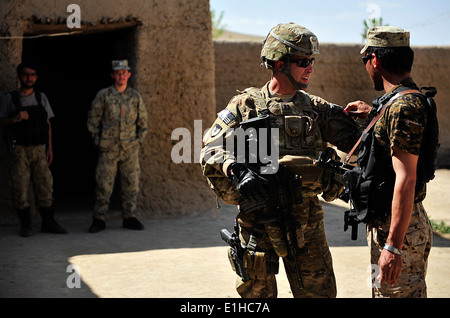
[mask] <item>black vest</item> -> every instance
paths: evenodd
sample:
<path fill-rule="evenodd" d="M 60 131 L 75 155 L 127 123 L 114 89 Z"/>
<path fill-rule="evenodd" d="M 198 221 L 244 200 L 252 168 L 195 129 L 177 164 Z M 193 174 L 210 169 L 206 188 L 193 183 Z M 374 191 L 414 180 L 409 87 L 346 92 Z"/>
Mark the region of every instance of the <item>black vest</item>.
<path fill-rule="evenodd" d="M 38 105 L 23 107 L 20 98 L 20 93 L 17 91 L 11 92 L 12 100 L 13 104 L 18 108 L 18 111 L 27 111 L 29 117 L 27 120 L 23 120 L 17 123 L 13 127 L 13 131 L 15 138 L 15 144 L 24 146 L 37 145 L 44 145 L 48 143 L 49 134 L 48 115 L 42 103 L 41 94 L 38 90 L 34 90 Z"/>
<path fill-rule="evenodd" d="M 426 183 L 433 179 L 435 171 L 437 167 L 437 153 L 440 146 L 439 139 L 439 129 L 438 125 L 436 105 L 433 98 L 436 94 L 436 89 L 432 87 L 423 87 L 420 91 L 426 90 L 424 94 L 412 93 L 420 98 L 423 104 L 426 108 L 426 113 L 427 123 L 424 132 L 417 165 L 417 181 Z M 394 171 L 387 171 L 386 166 L 390 164 L 391 158 L 381 155 L 380 151 L 377 147 L 375 140 L 373 129 L 362 138 L 362 139 L 357 161 L 358 165 L 363 171 L 364 178 L 369 179 L 375 179 L 390 180 L 395 177 Z M 373 103 L 374 108 L 382 106 L 398 93 L 412 88 L 402 86 L 392 91 L 389 95 L 374 99 Z M 412 89 L 418 89 L 416 86 Z"/>
<path fill-rule="evenodd" d="M 377 220 L 385 220 L 387 216 L 391 214 L 391 208 L 395 179 L 395 173 L 392 167 L 391 161 L 391 157 L 384 154 L 377 141 L 372 126 L 372 129 L 362 136 L 357 160 L 358 166 L 351 170 L 345 173 L 344 178 L 346 195 L 352 203 L 354 209 L 351 214 L 352 222 L 376 223 Z M 437 167 L 437 153 L 439 146 L 439 132 L 436 111 L 436 106 L 432 97 L 436 94 L 436 90 L 431 88 L 421 88 L 428 91 L 423 94 L 417 93 L 427 107 L 427 124 L 425 128 L 417 168 L 417 182 L 426 183 L 433 179 L 435 171 Z M 380 110 L 382 106 L 390 101 L 390 99 L 398 93 L 409 88 L 405 87 L 400 87 L 388 95 L 373 100 L 374 110 Z"/>

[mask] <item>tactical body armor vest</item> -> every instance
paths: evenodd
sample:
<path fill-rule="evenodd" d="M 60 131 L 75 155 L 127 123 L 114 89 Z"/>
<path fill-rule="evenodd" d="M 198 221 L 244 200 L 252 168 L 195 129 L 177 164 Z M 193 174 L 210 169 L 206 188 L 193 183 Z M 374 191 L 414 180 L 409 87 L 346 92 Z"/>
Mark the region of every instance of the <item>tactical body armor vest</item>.
<path fill-rule="evenodd" d="M 15 144 L 26 146 L 48 144 L 49 128 L 47 121 L 48 119 L 48 115 L 42 103 L 41 94 L 38 90 L 34 90 L 35 95 L 38 105 L 23 107 L 20 100 L 20 93 L 17 91 L 11 92 L 12 100 L 13 104 L 17 107 L 19 111 L 27 111 L 29 117 L 27 120 L 23 120 L 13 126 L 13 133 L 15 137 Z"/>
<path fill-rule="evenodd" d="M 373 127 L 362 135 L 359 154 L 357 160 L 358 166 L 344 174 L 344 179 L 347 197 L 351 202 L 353 208 L 346 217 L 346 225 L 356 225 L 361 222 L 371 224 L 384 221 L 390 215 L 395 181 L 395 173 L 391 166 L 391 157 L 383 154 L 376 140 Z M 433 179 L 437 164 L 437 153 L 439 146 L 439 132 L 435 105 L 433 97 L 436 93 L 435 88 L 422 88 L 426 93 L 415 90 L 411 92 L 410 88 L 402 86 L 385 96 L 374 99 L 373 107 L 382 113 L 396 99 L 396 95 L 407 93 L 414 94 L 420 97 L 427 108 L 427 123 L 424 133 L 417 168 L 417 183 L 426 183 Z"/>
<path fill-rule="evenodd" d="M 270 128 L 279 128 L 280 132 L 279 145 L 280 155 L 307 155 L 316 156 L 316 149 L 323 147 L 323 143 L 319 128 L 315 120 L 318 114 L 313 110 L 308 94 L 296 94 L 291 102 L 278 102 L 273 99 L 265 100 L 263 95 L 259 88 L 250 88 L 242 92 L 248 94 L 254 99 L 256 108 L 258 115 L 265 113 L 270 116 Z"/>
<path fill-rule="evenodd" d="M 311 104 L 311 100 L 307 94 L 296 93 L 292 101 L 286 102 L 278 101 L 275 99 L 265 99 L 262 91 L 258 88 L 248 88 L 242 93 L 250 95 L 255 102 L 256 110 L 258 115 L 265 114 L 269 115 L 270 123 L 270 128 L 279 128 L 279 138 L 278 142 L 280 158 L 279 163 L 284 164 L 291 173 L 301 176 L 302 180 L 302 194 L 305 196 L 313 196 L 322 193 L 324 189 L 324 173 L 323 169 L 315 165 L 313 160 L 317 158 L 319 152 L 324 150 L 325 142 L 323 141 L 319 127 L 316 121 L 318 115 L 314 110 Z"/>

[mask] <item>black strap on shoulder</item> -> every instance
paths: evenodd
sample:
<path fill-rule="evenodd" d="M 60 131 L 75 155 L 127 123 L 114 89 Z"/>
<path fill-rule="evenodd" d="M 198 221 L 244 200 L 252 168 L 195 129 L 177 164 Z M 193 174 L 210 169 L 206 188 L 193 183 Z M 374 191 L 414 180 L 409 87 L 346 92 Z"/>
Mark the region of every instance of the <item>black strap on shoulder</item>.
<path fill-rule="evenodd" d="M 13 91 L 9 94 L 11 94 L 12 102 L 19 110 L 22 110 L 23 108 L 21 102 L 20 95 L 19 91 Z"/>
<path fill-rule="evenodd" d="M 23 110 L 23 107 L 21 101 L 20 92 L 16 90 L 11 92 L 10 93 L 12 98 L 12 102 L 19 110 L 19 111 Z M 37 101 L 39 106 L 44 107 L 42 101 L 42 95 L 40 91 L 41 90 L 34 89 L 35 97 Z"/>
<path fill-rule="evenodd" d="M 413 89 L 402 89 L 400 90 L 395 90 L 387 96 L 389 99 L 385 98 L 382 100 L 378 100 L 378 102 L 381 102 L 380 108 L 376 116 L 372 118 L 371 122 L 369 124 L 365 129 L 361 135 L 359 139 L 345 158 L 344 163 L 348 163 L 355 150 L 357 149 L 362 140 L 363 136 L 371 130 L 379 119 L 384 113 L 387 107 L 389 107 L 392 102 L 398 98 L 406 94 L 412 93 L 416 93 L 421 94 L 420 91 Z"/>
<path fill-rule="evenodd" d="M 44 107 L 42 101 L 42 95 L 40 91 L 40 90 L 35 89 L 34 91 L 35 95 L 37 101 L 39 106 Z"/>

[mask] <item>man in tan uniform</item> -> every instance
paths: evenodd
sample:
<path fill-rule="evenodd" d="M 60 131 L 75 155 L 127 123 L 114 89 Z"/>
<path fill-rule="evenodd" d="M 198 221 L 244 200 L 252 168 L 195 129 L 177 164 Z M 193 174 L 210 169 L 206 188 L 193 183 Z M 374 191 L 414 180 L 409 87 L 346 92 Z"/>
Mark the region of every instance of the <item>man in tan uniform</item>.
<path fill-rule="evenodd" d="M 278 259 L 282 257 L 294 297 L 336 297 L 336 286 L 331 257 L 325 233 L 322 208 L 317 195 L 324 192 L 323 197 L 330 201 L 340 194 L 341 188 L 335 185 L 324 171 L 312 163 L 324 149 L 327 141 L 348 152 L 359 137 L 361 130 L 358 124 L 344 113 L 342 107 L 329 103 L 321 98 L 304 92 L 308 85 L 316 58 L 319 54 L 319 44 L 316 36 L 306 28 L 293 23 L 276 25 L 264 40 L 261 55 L 264 65 L 273 72 L 271 80 L 262 88 L 249 88 L 231 99 L 227 107 L 220 113 L 204 139 L 201 161 L 203 172 L 212 188 L 220 199 L 229 204 L 239 205 L 240 212 L 236 219 L 238 226 L 236 231 L 244 247 L 242 262 L 248 277 L 244 277 L 236 269 L 236 262 L 230 261 L 238 275 L 237 290 L 242 297 L 277 297 L 277 290 L 275 276 L 278 272 Z M 304 199 L 295 201 L 288 209 L 294 220 L 290 223 L 295 229 L 295 237 L 289 240 L 296 242 L 295 250 L 286 251 L 287 234 L 278 223 L 278 213 L 265 204 L 265 198 L 273 195 L 267 182 L 269 177 L 258 170 L 253 170 L 245 163 L 239 162 L 237 154 L 226 143 L 236 137 L 239 124 L 250 119 L 265 118 L 269 118 L 271 130 L 279 134 L 272 151 L 278 151 L 279 155 L 272 163 L 285 167 L 291 176 L 300 175 L 302 182 L 301 192 Z M 261 205 L 258 209 L 250 211 L 242 204 L 246 199 Z"/>
<path fill-rule="evenodd" d="M 368 223 L 368 240 L 371 250 L 371 262 L 379 266 L 379 276 L 372 287 L 373 297 L 427 297 L 425 278 L 428 258 L 432 243 L 432 228 L 422 204 L 426 191 L 426 183 L 434 177 L 434 156 L 437 151 L 438 137 L 435 108 L 428 103 L 434 94 L 425 96 L 413 81 L 410 75 L 414 54 L 409 45 L 409 32 L 393 26 L 373 27 L 368 31 L 367 44 L 362 50 L 363 62 L 376 90 L 386 92 L 379 100 L 377 112 L 382 114 L 374 126 L 373 131 L 369 131 L 363 138 L 358 164 L 367 178 L 379 183 L 389 185 L 389 192 L 384 195 L 369 195 L 369 201 L 386 202 L 387 207 L 382 211 L 383 215 L 374 215 Z M 346 111 L 370 107 L 362 101 L 348 104 Z"/>
<path fill-rule="evenodd" d="M 144 230 L 143 224 L 137 220 L 135 213 L 139 188 L 139 176 L 140 172 L 139 157 L 139 151 L 148 130 L 147 125 L 147 112 L 139 92 L 128 86 L 128 80 L 131 75 L 127 60 L 112 61 L 112 77 L 115 81 L 113 85 L 98 92 L 91 106 L 88 116 L 87 126 L 99 151 L 99 156 L 96 171 L 96 199 L 92 224 L 88 232 L 95 233 L 105 229 L 105 217 L 108 210 L 115 179 L 117 172 L 120 176 L 123 222 L 123 227 L 136 230 Z"/>

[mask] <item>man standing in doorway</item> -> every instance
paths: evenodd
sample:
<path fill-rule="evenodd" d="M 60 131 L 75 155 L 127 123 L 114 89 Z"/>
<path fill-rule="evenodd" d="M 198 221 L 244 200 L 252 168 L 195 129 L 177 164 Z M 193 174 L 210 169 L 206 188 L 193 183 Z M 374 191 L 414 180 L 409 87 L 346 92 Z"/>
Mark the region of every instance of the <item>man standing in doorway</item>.
<path fill-rule="evenodd" d="M 105 230 L 105 217 L 108 210 L 117 171 L 120 177 L 123 224 L 124 229 L 144 230 L 144 225 L 135 217 L 136 210 L 140 171 L 139 160 L 139 151 L 148 130 L 147 125 L 147 112 L 139 92 L 128 86 L 128 81 L 131 75 L 127 60 L 114 60 L 112 64 L 112 70 L 111 77 L 115 80 L 113 85 L 98 92 L 91 106 L 88 116 L 87 127 L 93 138 L 95 144 L 98 148 L 99 154 L 96 172 L 96 200 L 94 210 L 93 221 L 89 229 L 90 234 Z"/>
<path fill-rule="evenodd" d="M 31 202 L 28 193 L 31 179 L 33 185 L 36 204 L 42 219 L 41 232 L 65 234 L 67 230 L 63 228 L 54 220 L 53 197 L 53 178 L 49 167 L 53 160 L 52 143 L 52 134 L 50 119 L 55 117 L 46 95 L 34 88 L 36 82 L 38 78 L 37 67 L 29 62 L 23 62 L 17 68 L 17 73 L 21 86 L 19 90 L 11 92 L 5 99 L 4 105 L 0 106 L 0 126 L 8 128 L 9 135 L 9 147 L 12 152 L 13 160 L 12 175 L 13 197 L 14 205 L 20 221 L 20 235 L 27 238 L 33 234 L 32 229 L 30 213 Z"/>

